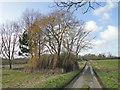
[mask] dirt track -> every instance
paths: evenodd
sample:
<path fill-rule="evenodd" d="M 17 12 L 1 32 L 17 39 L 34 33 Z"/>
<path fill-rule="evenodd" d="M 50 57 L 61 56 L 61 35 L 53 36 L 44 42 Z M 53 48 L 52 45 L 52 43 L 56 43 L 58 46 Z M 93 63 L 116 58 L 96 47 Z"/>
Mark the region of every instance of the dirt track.
<path fill-rule="evenodd" d="M 95 76 L 90 62 L 88 61 L 86 64 L 86 65 L 82 73 L 71 82 L 70 81 L 70 85 L 69 83 L 65 88 L 82 88 L 84 86 L 89 86 L 91 88 L 102 88 Z"/>

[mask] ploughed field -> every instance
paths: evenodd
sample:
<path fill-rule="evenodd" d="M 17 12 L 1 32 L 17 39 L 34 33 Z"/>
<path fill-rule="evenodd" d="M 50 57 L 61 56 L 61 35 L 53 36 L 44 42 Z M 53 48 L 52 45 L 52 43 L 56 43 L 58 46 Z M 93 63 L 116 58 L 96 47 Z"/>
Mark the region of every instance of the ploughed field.
<path fill-rule="evenodd" d="M 23 64 L 17 63 L 18 64 L 13 64 L 13 69 L 15 70 L 11 70 L 7 69 L 10 67 L 6 64 L 2 65 L 3 70 L 2 71 L 2 88 L 9 88 L 7 87 L 12 88 L 52 88 L 61 87 L 63 86 L 71 80 L 84 66 L 86 62 L 84 61 L 80 61 L 79 64 L 80 70 L 77 70 L 72 72 L 61 74 L 41 74 L 29 73 L 22 71 L 24 70 L 19 70 L 19 68 L 24 68 L 25 65 L 26 67 L 26 62 L 25 64 L 21 63 Z M 17 62 L 19 62 L 18 60 Z M 18 69 L 15 69 L 16 68 Z"/>
<path fill-rule="evenodd" d="M 92 65 L 94 69 L 100 78 L 102 82 L 106 88 L 118 88 L 118 84 L 120 87 L 120 83 L 118 83 L 118 68 L 119 70 L 118 65 L 118 59 L 111 59 L 107 60 L 91 60 Z"/>

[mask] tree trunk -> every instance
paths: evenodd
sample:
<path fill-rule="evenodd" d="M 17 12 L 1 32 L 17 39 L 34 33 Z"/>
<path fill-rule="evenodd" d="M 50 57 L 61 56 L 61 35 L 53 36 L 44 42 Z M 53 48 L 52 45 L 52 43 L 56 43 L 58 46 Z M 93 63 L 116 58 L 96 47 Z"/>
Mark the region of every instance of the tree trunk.
<path fill-rule="evenodd" d="M 12 68 L 12 66 L 11 59 L 9 59 L 9 64 L 11 70 Z"/>
<path fill-rule="evenodd" d="M 60 46 L 59 44 L 58 49 L 57 60 L 57 66 L 60 67 L 61 66 L 60 57 Z"/>
<path fill-rule="evenodd" d="M 78 54 L 74 55 L 77 57 L 78 57 Z"/>
<path fill-rule="evenodd" d="M 39 40 L 39 55 L 38 54 L 39 58 L 40 61 L 40 56 L 41 52 L 40 51 L 41 51 L 40 42 Z"/>

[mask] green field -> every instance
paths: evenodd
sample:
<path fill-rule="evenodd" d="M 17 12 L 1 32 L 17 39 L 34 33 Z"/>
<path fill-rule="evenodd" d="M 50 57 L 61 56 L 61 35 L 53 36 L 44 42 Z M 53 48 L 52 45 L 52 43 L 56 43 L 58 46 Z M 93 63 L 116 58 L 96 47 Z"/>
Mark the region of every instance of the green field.
<path fill-rule="evenodd" d="M 96 72 L 102 81 L 106 88 L 118 88 L 118 85 L 120 85 L 118 82 L 118 60 L 116 59 L 113 60 L 113 59 L 109 60 L 101 60 L 91 61 L 93 67 Z"/>
<path fill-rule="evenodd" d="M 83 62 L 79 62 L 80 70 L 76 70 L 76 71 L 63 74 L 39 74 L 27 73 L 23 71 L 17 70 L 8 70 L 8 68 L 4 68 L 2 71 L 2 87 L 5 88 L 9 88 L 7 87 L 12 88 L 52 88 L 61 87 L 68 82 L 83 68 L 85 64 L 84 60 Z M 21 68 L 21 66 L 23 67 L 24 65 L 22 64 L 20 65 L 16 68 Z M 14 64 L 13 67 L 15 67 L 18 65 Z M 3 67 L 6 67 L 4 64 Z"/>
<path fill-rule="evenodd" d="M 15 64 L 27 64 L 28 59 L 26 58 L 18 58 L 20 59 L 16 59 L 12 60 L 12 61 L 13 66 Z M 5 59 L 2 59 L 2 65 L 9 65 L 9 60 Z"/>

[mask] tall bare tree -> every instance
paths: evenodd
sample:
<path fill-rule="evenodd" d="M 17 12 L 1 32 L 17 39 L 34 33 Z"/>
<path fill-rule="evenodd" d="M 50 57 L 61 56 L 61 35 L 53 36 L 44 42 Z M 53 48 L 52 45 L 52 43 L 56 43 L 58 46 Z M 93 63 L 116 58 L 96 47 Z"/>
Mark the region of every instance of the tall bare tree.
<path fill-rule="evenodd" d="M 35 11 L 34 9 L 27 9 L 23 12 L 22 16 L 21 23 L 23 27 L 22 26 L 23 30 L 26 30 L 33 25 L 33 24 L 36 20 L 40 20 L 42 16 L 40 12 L 39 14 L 39 11 Z"/>
<path fill-rule="evenodd" d="M 74 24 L 79 22 L 75 21 L 74 17 L 70 12 L 60 11 L 62 12 L 56 11 L 52 13 L 47 17 L 45 18 L 46 20 L 43 19 L 43 21 L 45 25 L 45 31 L 44 29 L 45 33 L 44 33 L 46 36 L 46 41 L 47 41 L 49 46 L 48 46 L 53 53 L 57 55 L 57 60 L 55 61 L 56 63 L 54 64 L 59 66 L 57 67 L 61 66 L 60 64 L 61 62 L 60 61 L 61 47 L 62 49 L 63 40 L 66 34 L 64 34 L 70 30 L 68 29 L 72 29 Z"/>
<path fill-rule="evenodd" d="M 15 53 L 16 55 L 17 50 L 18 42 L 17 44 L 18 40 L 18 32 L 20 31 L 20 27 L 18 23 L 14 22 L 12 22 L 8 23 L 2 24 L 1 29 L 0 27 L 1 30 L 2 44 L 1 48 L 2 46 L 1 50 L 3 57 L 9 60 L 10 69 L 12 69 L 12 63 L 11 62 L 14 58 Z"/>
<path fill-rule="evenodd" d="M 70 54 L 71 53 L 72 53 L 76 55 L 77 58 L 78 54 L 82 51 L 81 50 L 89 49 L 92 48 L 92 44 L 91 41 L 95 38 L 89 38 L 88 35 L 92 32 L 87 30 L 86 29 L 84 24 L 86 24 L 82 21 L 78 21 L 80 22 L 76 24 L 74 24 L 74 29 L 70 30 L 69 29 L 68 36 L 70 37 L 65 38 L 64 41 L 64 46 Z"/>

